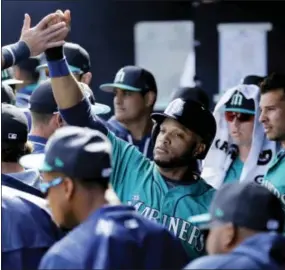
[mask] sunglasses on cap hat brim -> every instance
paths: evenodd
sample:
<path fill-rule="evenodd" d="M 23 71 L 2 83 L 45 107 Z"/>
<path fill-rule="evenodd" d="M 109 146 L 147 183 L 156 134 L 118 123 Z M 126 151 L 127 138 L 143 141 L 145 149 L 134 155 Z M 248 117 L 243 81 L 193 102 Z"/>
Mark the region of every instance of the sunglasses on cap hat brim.
<path fill-rule="evenodd" d="M 225 118 L 227 122 L 233 122 L 235 119 L 240 122 L 248 122 L 253 120 L 254 119 L 254 115 L 252 114 L 237 112 L 230 111 L 226 111 L 225 114 Z"/>

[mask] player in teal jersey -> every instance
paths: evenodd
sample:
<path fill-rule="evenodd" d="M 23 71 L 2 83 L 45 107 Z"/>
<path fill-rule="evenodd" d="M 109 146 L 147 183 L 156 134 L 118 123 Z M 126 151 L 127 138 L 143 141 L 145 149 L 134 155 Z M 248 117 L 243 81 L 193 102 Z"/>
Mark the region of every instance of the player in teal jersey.
<path fill-rule="evenodd" d="M 264 177 L 264 180 L 261 180 L 261 184 L 263 185 L 273 192 L 281 201 L 283 205 L 283 209 L 285 210 L 285 74 L 272 74 L 271 76 L 267 77 L 261 85 L 261 95 L 260 106 L 262 111 L 260 117 L 260 121 L 263 123 L 264 129 L 268 139 L 280 142 L 282 147 L 269 167 L 268 171 Z"/>
<path fill-rule="evenodd" d="M 149 160 L 140 153 L 137 148 L 118 138 L 99 121 L 90 114 L 90 105 L 82 94 L 80 87 L 68 69 L 68 65 L 63 57 L 63 52 L 58 48 L 46 52 L 54 96 L 64 118 L 68 124 L 96 129 L 106 134 L 112 143 L 112 167 L 113 171 L 111 179 L 112 184 L 120 199 L 124 203 L 132 205 L 143 215 L 164 225 L 181 240 L 191 259 L 200 256 L 204 251 L 204 242 L 199 229 L 187 221 L 189 216 L 201 214 L 208 210 L 214 192 L 213 188 L 204 182 L 199 175 L 195 174 L 189 165 L 194 160 L 204 158 L 215 136 L 216 130 L 216 124 L 213 115 L 200 104 L 189 100 L 176 99 L 169 105 L 163 114 L 154 114 L 153 118 L 156 123 L 152 139 L 155 144 L 154 151 L 154 161 Z M 136 89 L 140 89 L 143 85 L 138 75 L 136 81 Z M 95 159 L 89 162 L 96 162 Z"/>

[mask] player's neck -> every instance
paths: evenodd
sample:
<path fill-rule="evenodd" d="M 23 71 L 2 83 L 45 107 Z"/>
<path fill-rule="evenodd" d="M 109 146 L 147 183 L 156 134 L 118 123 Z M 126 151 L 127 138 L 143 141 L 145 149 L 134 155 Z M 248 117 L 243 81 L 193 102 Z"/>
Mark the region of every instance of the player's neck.
<path fill-rule="evenodd" d="M 242 162 L 246 162 L 247 159 L 251 148 L 251 145 L 241 145 L 243 146 L 239 146 L 239 157 Z"/>
<path fill-rule="evenodd" d="M 38 127 L 34 127 L 32 126 L 30 133 L 30 135 L 35 136 L 41 137 L 46 139 L 50 139 L 48 138 L 53 134 L 49 131 L 48 131 L 44 128 Z"/>
<path fill-rule="evenodd" d="M 1 162 L 1 170 L 2 174 L 19 173 L 24 171 L 24 169 L 17 163 L 11 163 L 5 162 Z"/>
<path fill-rule="evenodd" d="M 188 169 L 188 167 L 169 168 L 164 168 L 158 167 L 158 169 L 162 176 L 163 176 L 171 180 L 174 180 L 179 181 L 183 180 L 186 173 Z"/>
<path fill-rule="evenodd" d="M 104 193 L 97 193 L 89 192 L 87 191 L 86 193 L 82 195 L 80 201 L 78 201 L 77 206 L 77 214 L 76 218 L 79 223 L 81 223 L 85 221 L 91 214 L 105 205 L 109 205 L 106 199 L 105 198 Z"/>
<path fill-rule="evenodd" d="M 140 119 L 136 119 L 135 121 L 125 122 L 120 122 L 130 133 L 135 140 L 140 140 L 145 136 L 150 133 L 152 129 L 153 123 L 151 119 L 148 114 L 148 116 L 141 117 Z"/>

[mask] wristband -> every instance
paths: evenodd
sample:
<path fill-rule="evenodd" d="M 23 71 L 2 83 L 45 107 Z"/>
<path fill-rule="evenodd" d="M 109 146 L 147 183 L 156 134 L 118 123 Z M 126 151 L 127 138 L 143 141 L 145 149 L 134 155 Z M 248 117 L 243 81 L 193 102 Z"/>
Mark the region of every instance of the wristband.
<path fill-rule="evenodd" d="M 2 56 L 4 60 L 4 64 L 5 62 L 3 69 L 10 67 L 20 62 L 29 58 L 30 56 L 30 50 L 26 43 L 23 41 L 22 41 L 17 42 L 17 43 L 5 46 L 2 49 Z"/>
<path fill-rule="evenodd" d="M 51 48 L 46 50 L 45 53 L 47 61 L 53 61 L 60 60 L 64 58 L 63 50 L 63 46 L 59 46 L 61 47 L 57 47 Z"/>
<path fill-rule="evenodd" d="M 63 58 L 63 59 L 55 61 L 49 61 L 47 62 L 49 70 L 49 75 L 51 78 L 62 77 L 70 75 L 71 73 L 69 69 L 68 64 L 65 58 Z"/>

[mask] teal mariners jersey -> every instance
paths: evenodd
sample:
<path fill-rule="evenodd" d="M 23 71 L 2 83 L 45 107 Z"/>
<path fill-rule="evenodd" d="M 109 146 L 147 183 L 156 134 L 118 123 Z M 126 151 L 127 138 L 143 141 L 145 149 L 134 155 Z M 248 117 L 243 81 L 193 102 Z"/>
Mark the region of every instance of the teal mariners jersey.
<path fill-rule="evenodd" d="M 119 138 L 113 133 L 108 131 L 102 122 L 92 116 L 88 102 L 84 99 L 83 101 L 73 107 L 64 110 L 60 110 L 61 114 L 67 123 L 71 125 L 93 128 L 106 134 L 111 141 L 112 145 L 112 170 L 111 183 L 118 196 L 123 203 L 134 206 L 136 210 L 144 216 L 150 219 L 162 224 L 172 232 L 175 236 L 179 238 L 188 254 L 190 259 L 196 258 L 204 253 L 204 240 L 198 228 L 187 221 L 190 216 L 207 213 L 215 190 L 201 179 L 195 180 L 190 184 L 185 184 L 177 182 L 171 184 L 162 177 L 157 168 L 155 163 L 146 157 L 134 146 Z"/>
<path fill-rule="evenodd" d="M 177 185 L 173 187 L 169 187 L 157 169 L 155 163 L 142 155 L 136 148 L 116 137 L 113 133 L 109 132 L 108 137 L 111 141 L 113 146 L 112 159 L 113 172 L 111 181 L 114 189 L 123 203 L 134 206 L 136 210 L 144 216 L 150 219 L 163 224 L 165 226 L 180 239 L 190 258 L 195 258 L 204 253 L 204 240 L 198 228 L 189 223 L 187 220 L 190 216 L 204 213 L 207 211 L 214 193 L 214 189 L 206 183 L 201 178 L 192 184 L 184 185 Z"/>
<path fill-rule="evenodd" d="M 274 193 L 281 201 L 282 202 L 284 211 L 285 211 L 285 149 L 281 149 L 269 167 L 268 171 L 264 177 L 264 180 L 260 183 Z"/>
<path fill-rule="evenodd" d="M 239 181 L 243 168 L 244 164 L 240 159 L 238 156 L 232 163 L 228 170 L 226 174 L 226 176 L 224 180 L 224 183 L 235 182 L 235 181 Z"/>

